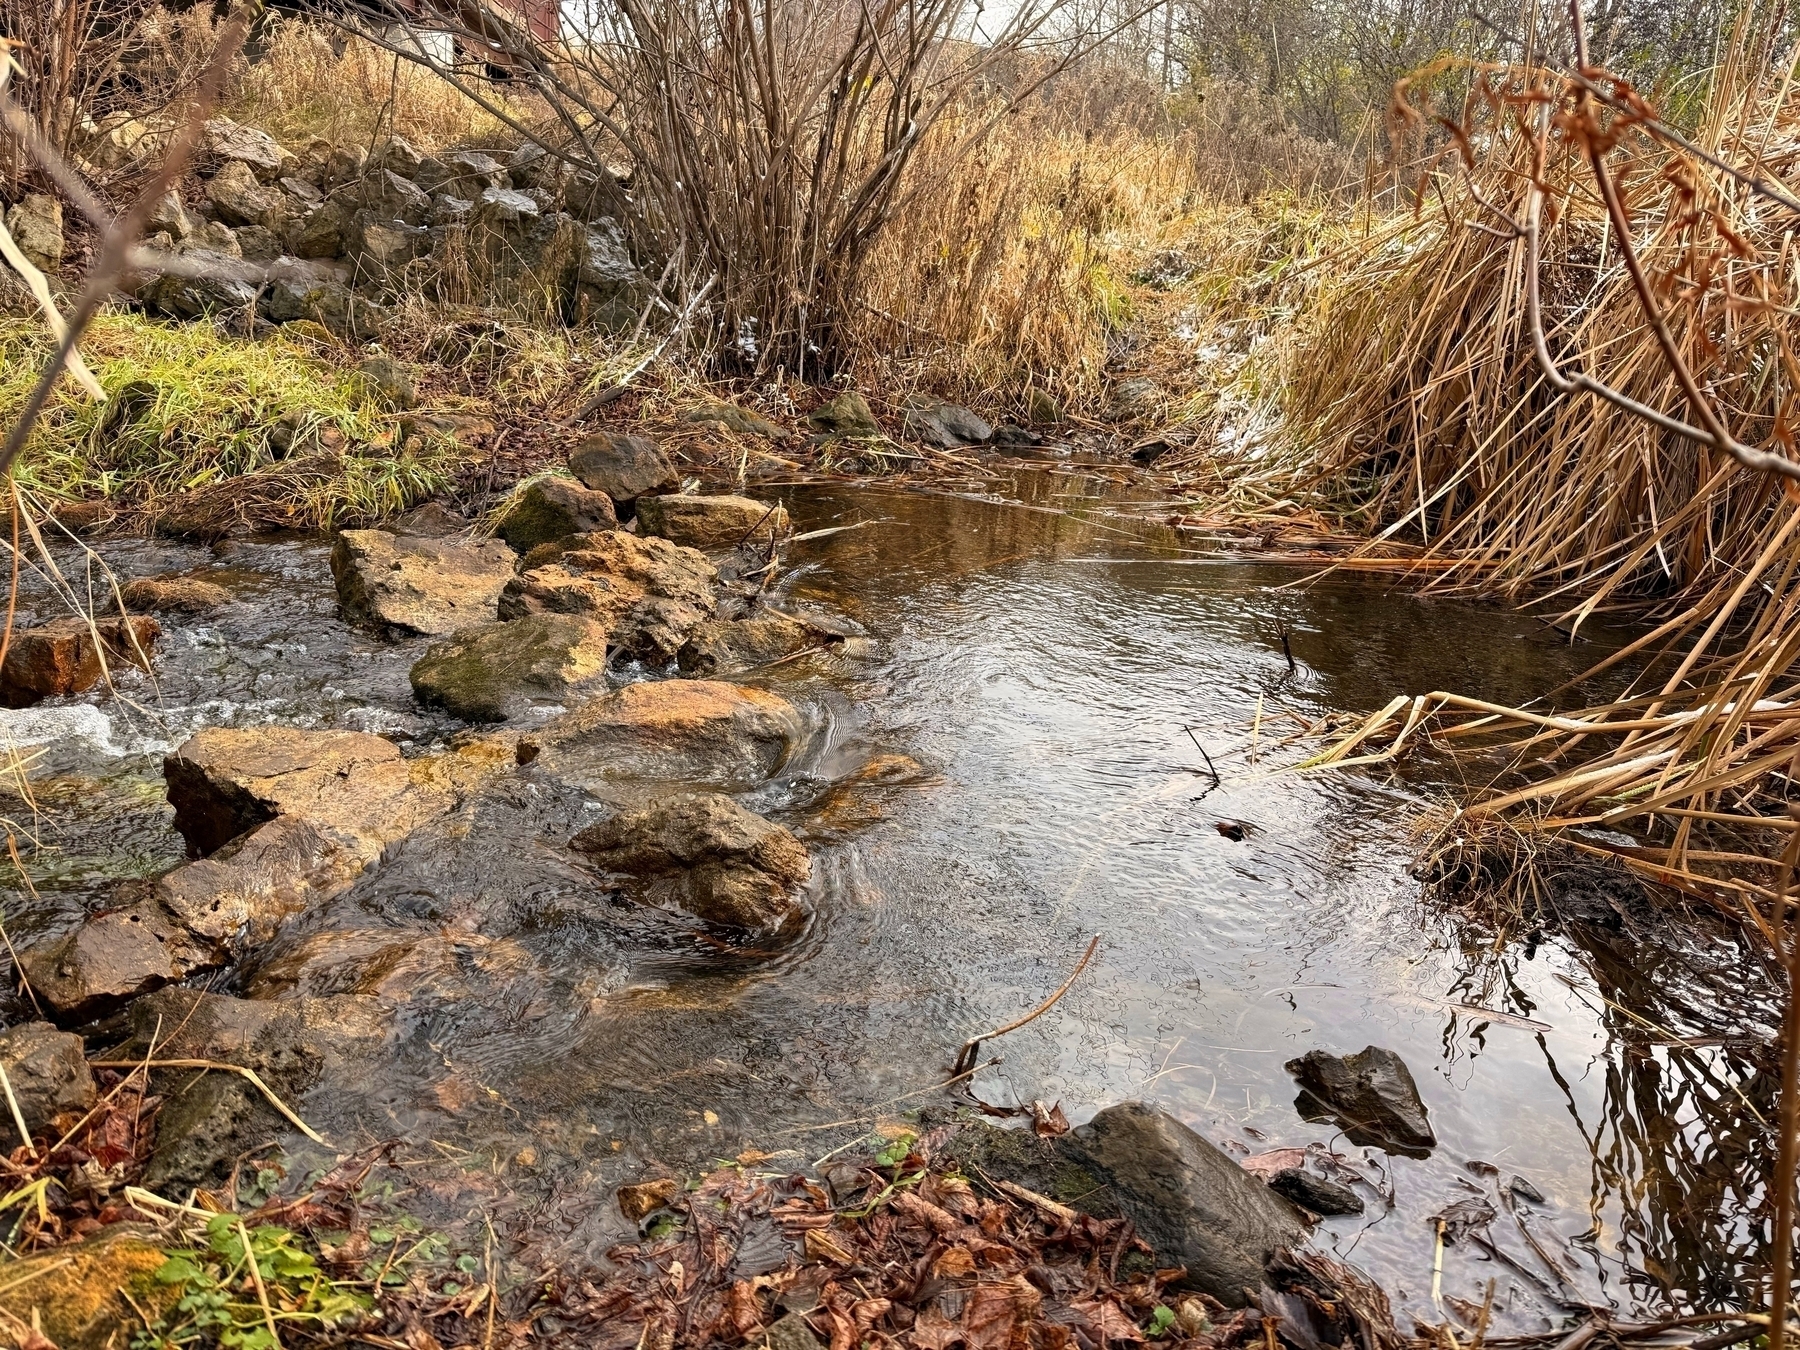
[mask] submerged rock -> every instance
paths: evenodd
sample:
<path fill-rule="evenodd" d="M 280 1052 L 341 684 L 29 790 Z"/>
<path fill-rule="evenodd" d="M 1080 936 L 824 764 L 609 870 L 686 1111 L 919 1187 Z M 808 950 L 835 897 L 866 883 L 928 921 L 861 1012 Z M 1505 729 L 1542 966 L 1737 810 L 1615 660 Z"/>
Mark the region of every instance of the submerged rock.
<path fill-rule="evenodd" d="M 1338 1183 L 1318 1177 L 1302 1168 L 1286 1168 L 1274 1174 L 1268 1181 L 1270 1189 L 1293 1203 L 1322 1216 L 1361 1214 L 1364 1210 L 1364 1202 L 1352 1189 Z"/>
<path fill-rule="evenodd" d="M 573 479 L 547 476 L 532 483 L 519 493 L 497 527 L 497 535 L 522 554 L 537 546 L 571 536 L 614 529 L 618 523 L 612 499 L 605 492 L 592 491 Z"/>
<path fill-rule="evenodd" d="M 782 614 L 768 611 L 751 618 L 736 620 L 711 620 L 696 627 L 676 655 L 682 673 L 703 677 L 740 672 L 781 660 L 804 650 L 825 645 L 827 636 L 809 625 Z"/>
<path fill-rule="evenodd" d="M 410 679 L 416 697 L 470 723 L 503 721 L 526 714 L 534 703 L 565 703 L 601 687 L 605 677 L 608 629 L 577 614 L 538 613 L 509 622 L 498 621 L 464 629 L 435 645 L 411 668 Z"/>
<path fill-rule="evenodd" d="M 0 702 L 11 708 L 27 707 L 46 697 L 84 692 L 98 683 L 107 669 L 126 662 L 148 669 L 152 647 L 161 632 L 155 620 L 145 617 L 104 619 L 91 624 L 86 618 L 69 617 L 17 631 L 12 635 L 0 673 Z"/>
<path fill-rule="evenodd" d="M 416 1006 L 450 1006 L 471 1001 L 473 983 L 492 988 L 512 988 L 536 966 L 532 955 L 514 940 L 469 933 L 425 933 L 385 927 L 368 929 L 337 929 L 311 934 L 260 964 L 248 984 L 248 992 L 256 999 L 314 998 L 355 994 L 369 998 L 388 1009 L 407 1003 Z"/>
<path fill-rule="evenodd" d="M 208 612 L 229 603 L 232 595 L 226 588 L 216 583 L 189 576 L 160 576 L 132 580 L 121 588 L 121 597 L 127 610 L 144 611 L 151 610 L 194 614 Z"/>
<path fill-rule="evenodd" d="M 643 807 L 627 809 L 578 833 L 570 847 L 587 854 L 605 870 L 638 879 L 638 895 L 649 903 L 681 909 L 705 921 L 745 930 L 777 926 L 794 908 L 794 892 L 806 882 L 811 871 L 807 851 L 791 833 L 718 793 L 683 793 L 663 798 Z"/>
<path fill-rule="evenodd" d="M 640 498 L 636 508 L 641 532 L 666 538 L 677 544 L 703 550 L 731 549 L 747 543 L 765 544 L 787 532 L 788 516 L 784 507 L 734 495 L 711 496 L 669 495 Z"/>
<path fill-rule="evenodd" d="M 1296 1107 L 1306 1119 L 1335 1119 L 1354 1143 L 1384 1146 L 1392 1151 L 1422 1155 L 1437 1143 L 1416 1084 L 1403 1060 L 1391 1050 L 1372 1046 L 1342 1058 L 1316 1049 L 1284 1065 L 1304 1089 Z"/>
<path fill-rule="evenodd" d="M 534 740 L 541 750 L 536 763 L 551 775 L 577 785 L 627 779 L 690 783 L 723 788 L 750 785 L 775 773 L 805 731 L 798 711 L 786 700 L 767 691 L 714 681 L 672 680 L 631 684 L 550 722 Z"/>
<path fill-rule="evenodd" d="M 926 443 L 946 449 L 986 443 L 994 437 L 994 429 L 989 423 L 961 406 L 922 399 L 908 408 L 904 420 L 905 430 Z"/>
<path fill-rule="evenodd" d="M 64 1114 L 80 1115 L 92 1107 L 97 1097 L 93 1076 L 86 1060 L 84 1043 L 79 1036 L 58 1030 L 46 1022 L 29 1022 L 0 1031 L 0 1065 L 4 1065 L 7 1080 L 26 1124 L 34 1135 L 59 1133 L 54 1124 Z"/>
<path fill-rule="evenodd" d="M 571 473 L 590 489 L 606 494 L 621 509 L 640 498 L 676 486 L 680 479 L 671 462 L 655 442 L 645 437 L 601 431 L 585 439 L 570 455 L 568 465 Z"/>
<path fill-rule="evenodd" d="M 509 547 L 499 542 L 396 534 L 375 530 L 347 530 L 339 533 L 331 554 L 332 571 L 345 616 L 355 621 L 382 625 L 431 636 L 443 636 L 494 617 L 501 592 L 514 573 L 516 559 Z"/>
<path fill-rule="evenodd" d="M 157 1319 L 171 1311 L 183 1292 L 181 1285 L 157 1282 L 155 1275 L 168 1259 L 155 1229 L 132 1224 L 112 1224 L 96 1236 L 7 1262 L 5 1282 L 0 1283 L 0 1309 L 11 1328 L 38 1329 L 35 1339 L 8 1334 L 11 1344 L 52 1345 L 61 1350 L 113 1350 L 123 1342 L 122 1330 L 142 1325 L 141 1314 Z"/>

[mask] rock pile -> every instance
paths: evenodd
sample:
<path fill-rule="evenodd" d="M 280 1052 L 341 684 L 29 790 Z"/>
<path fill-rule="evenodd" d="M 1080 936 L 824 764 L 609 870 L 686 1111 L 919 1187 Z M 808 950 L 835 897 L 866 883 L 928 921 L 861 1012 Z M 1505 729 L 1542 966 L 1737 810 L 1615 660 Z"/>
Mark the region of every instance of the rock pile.
<path fill-rule="evenodd" d="M 196 181 L 156 204 L 146 245 L 183 257 L 183 272 L 145 275 L 135 282 L 135 297 L 151 312 L 184 319 L 253 307 L 269 323 L 311 320 L 352 341 L 377 337 L 387 317 L 385 304 L 412 271 L 424 277 L 451 266 L 503 303 L 524 294 L 556 296 L 567 318 L 616 328 L 635 321 L 651 284 L 633 260 L 617 217 L 623 191 L 615 181 L 579 172 L 530 144 L 516 152 L 464 147 L 431 156 L 392 136 L 369 153 L 361 146 L 315 138 L 287 147 L 259 129 L 217 117 L 205 124 Z M 61 265 L 64 251 L 61 210 L 54 198 L 28 195 L 4 214 L 25 255 L 49 272 Z M 102 166 L 118 167 L 162 153 L 172 128 L 131 118 L 88 128 L 87 158 Z"/>

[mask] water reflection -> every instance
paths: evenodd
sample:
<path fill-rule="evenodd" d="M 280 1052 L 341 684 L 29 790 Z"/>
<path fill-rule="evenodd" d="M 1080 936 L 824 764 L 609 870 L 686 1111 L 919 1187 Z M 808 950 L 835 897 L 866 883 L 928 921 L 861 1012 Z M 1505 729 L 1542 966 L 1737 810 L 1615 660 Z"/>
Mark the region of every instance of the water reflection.
<path fill-rule="evenodd" d="M 776 598 L 843 610 L 875 635 L 875 654 L 796 661 L 760 680 L 813 710 L 820 732 L 788 769 L 749 800 L 808 836 L 815 853 L 809 921 L 779 952 L 731 957 L 681 918 L 620 904 L 562 846 L 591 804 L 521 772 L 507 790 L 412 838 L 367 882 L 292 927 L 236 990 L 284 997 L 339 990 L 307 956 L 334 945 L 396 1010 L 382 1072 L 315 1088 L 304 1111 L 348 1138 L 397 1133 L 473 1159 L 537 1199 L 536 1233 L 561 1260 L 597 1255 L 619 1232 L 591 1196 L 655 1159 L 686 1168 L 753 1144 L 798 1166 L 856 1135 L 868 1119 L 925 1103 L 964 1038 L 1010 1020 L 1058 985 L 1095 932 L 1103 945 L 1088 973 L 1049 1014 L 995 1045 L 973 1089 L 988 1101 L 1060 1100 L 1074 1120 L 1124 1096 L 1147 1096 L 1241 1152 L 1317 1142 L 1367 1180 L 1368 1214 L 1327 1222 L 1319 1239 L 1379 1276 L 1402 1314 L 1434 1319 L 1435 1215 L 1465 1199 L 1492 1205 L 1495 1222 L 1445 1252 L 1441 1293 L 1451 1311 L 1497 1279 L 1500 1327 L 1539 1326 L 1570 1301 L 1740 1300 L 1762 1239 L 1754 1221 L 1772 1089 L 1756 1049 L 1772 1026 L 1773 986 L 1723 935 L 1677 928 L 1551 937 L 1528 957 L 1423 906 L 1408 872 L 1412 818 L 1449 786 L 1423 772 L 1363 777 L 1280 774 L 1283 738 L 1322 715 L 1441 687 L 1519 703 L 1575 677 L 1595 656 L 1532 620 L 1346 576 L 1299 588 L 1294 570 L 1202 555 L 1177 533 L 1080 511 L 1090 484 L 1045 474 L 953 497 L 837 487 L 788 492 L 801 531 L 836 530 L 796 545 Z M 278 721 L 386 728 L 419 752 L 449 733 L 414 708 L 404 675 L 417 646 L 379 644 L 338 624 L 319 542 L 238 545 L 226 560 L 138 545 L 118 553 L 126 572 L 203 565 L 231 575 L 240 599 L 220 615 L 173 631 L 155 690 L 129 689 L 153 714 L 102 704 L 110 753 L 91 735 L 56 746 L 56 773 L 110 784 L 107 812 L 53 811 L 67 881 L 19 903 L 26 930 L 46 931 L 104 898 L 106 877 L 180 857 L 156 797 L 160 750 L 203 721 Z M 1350 1052 L 1370 1043 L 1400 1052 L 1419 1082 L 1441 1144 L 1425 1158 L 1391 1158 L 1299 1118 L 1284 1061 L 1313 1048 Z M 908 755 L 921 771 L 851 789 L 845 779 L 878 755 Z M 443 983 L 374 957 L 399 940 L 414 960 L 442 952 Z"/>

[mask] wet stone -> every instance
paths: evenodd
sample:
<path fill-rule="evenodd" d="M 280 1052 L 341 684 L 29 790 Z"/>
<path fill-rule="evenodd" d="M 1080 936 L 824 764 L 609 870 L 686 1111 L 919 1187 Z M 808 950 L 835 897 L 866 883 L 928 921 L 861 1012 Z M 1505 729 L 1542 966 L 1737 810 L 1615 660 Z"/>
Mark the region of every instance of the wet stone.
<path fill-rule="evenodd" d="M 339 533 L 332 550 L 331 565 L 341 604 L 348 619 L 431 636 L 442 636 L 495 617 L 499 595 L 513 575 L 516 559 L 509 547 L 494 540 L 479 541 L 414 534 L 400 535 L 374 530 L 349 530 Z"/>
<path fill-rule="evenodd" d="M 769 612 L 741 620 L 712 620 L 697 626 L 677 653 L 678 665 L 684 674 L 707 677 L 744 671 L 775 662 L 825 643 L 827 636 L 807 625 L 779 613 Z"/>
<path fill-rule="evenodd" d="M 1370 1046 L 1354 1054 L 1340 1057 L 1316 1049 L 1284 1065 L 1304 1090 L 1295 1105 L 1305 1119 L 1335 1119 L 1354 1143 L 1379 1145 L 1393 1151 L 1423 1156 L 1437 1143 L 1418 1089 L 1404 1061 L 1391 1050 Z"/>
<path fill-rule="evenodd" d="M 648 780 L 731 788 L 752 785 L 777 772 L 805 731 L 800 714 L 787 700 L 763 690 L 714 681 L 672 680 L 635 683 L 603 696 L 547 724 L 534 739 L 540 746 L 537 768 L 576 787 L 616 780 Z"/>
<path fill-rule="evenodd" d="M 523 716 L 537 703 L 569 703 L 604 686 L 607 649 L 607 628 L 579 615 L 542 613 L 511 621 L 478 625 L 455 633 L 446 641 L 433 645 L 411 670 L 411 685 L 417 698 L 469 722 L 495 722 Z"/>
<path fill-rule="evenodd" d="M 587 438 L 571 453 L 568 466 L 571 473 L 590 489 L 605 494 L 621 507 L 634 502 L 640 497 L 666 490 L 679 484 L 679 477 L 668 458 L 654 441 L 644 437 L 601 431 Z"/>
<path fill-rule="evenodd" d="M 669 539 L 676 544 L 702 550 L 732 549 L 747 543 L 765 544 L 785 533 L 788 527 L 787 511 L 782 506 L 735 495 L 707 496 L 675 495 L 640 498 L 636 507 L 641 532 Z"/>
<path fill-rule="evenodd" d="M 671 661 L 694 628 L 715 613 L 717 571 L 701 553 L 655 538 L 640 538 L 628 533 L 608 531 L 571 537 L 535 548 L 524 559 L 525 570 L 507 586 L 498 607 L 502 619 L 543 612 L 583 613 L 610 627 L 613 652 L 661 666 Z"/>
<path fill-rule="evenodd" d="M 72 932 L 53 942 L 38 944 L 20 953 L 20 967 L 42 1006 L 60 1024 L 77 1025 L 124 1002 L 183 978 L 208 964 L 210 953 L 187 937 L 149 896 L 143 896 L 90 917 Z"/>
<path fill-rule="evenodd" d="M 121 588 L 121 597 L 128 611 L 158 611 L 191 614 L 205 613 L 219 608 L 230 602 L 231 594 L 226 588 L 216 583 L 190 576 L 161 576 L 134 579 Z"/>
<path fill-rule="evenodd" d="M 154 618 L 140 617 L 102 620 L 92 625 L 79 616 L 59 619 L 15 632 L 0 670 L 0 702 L 11 708 L 26 707 L 46 697 L 84 692 L 99 682 L 107 668 L 127 663 L 148 668 L 150 652 L 161 631 Z"/>
<path fill-rule="evenodd" d="M 79 1116 L 93 1106 L 96 1099 L 95 1081 L 86 1061 L 84 1043 L 79 1036 L 58 1030 L 46 1022 L 30 1022 L 0 1031 L 0 1065 L 4 1065 L 7 1079 L 24 1121 L 34 1136 L 56 1132 L 57 1118 L 68 1115 Z"/>
<path fill-rule="evenodd" d="M 1364 1202 L 1353 1190 L 1338 1183 L 1318 1177 L 1302 1168 L 1288 1168 L 1274 1174 L 1267 1184 L 1275 1193 L 1313 1213 L 1325 1216 L 1360 1214 L 1364 1211 Z"/>
<path fill-rule="evenodd" d="M 671 1177 L 621 1186 L 617 1194 L 617 1201 L 622 1214 L 630 1220 L 639 1221 L 656 1210 L 666 1206 L 680 1193 L 680 1183 Z"/>
<path fill-rule="evenodd" d="M 648 903 L 680 909 L 710 923 L 751 930 L 777 926 L 794 908 L 794 894 L 811 875 L 807 850 L 788 831 L 717 793 L 680 793 L 638 808 L 629 808 L 577 834 L 570 845 L 606 870 L 638 879 L 638 895 Z"/>
<path fill-rule="evenodd" d="M 941 448 L 951 449 L 963 446 L 985 444 L 994 437 L 994 429 L 990 424 L 967 409 L 953 404 L 923 400 L 908 408 L 904 418 L 905 430 L 922 441 Z"/>
<path fill-rule="evenodd" d="M 520 492 L 496 528 L 497 535 L 522 554 L 539 545 L 571 536 L 616 528 L 617 518 L 612 499 L 605 493 L 588 489 L 573 479 L 550 477 L 533 482 Z"/>

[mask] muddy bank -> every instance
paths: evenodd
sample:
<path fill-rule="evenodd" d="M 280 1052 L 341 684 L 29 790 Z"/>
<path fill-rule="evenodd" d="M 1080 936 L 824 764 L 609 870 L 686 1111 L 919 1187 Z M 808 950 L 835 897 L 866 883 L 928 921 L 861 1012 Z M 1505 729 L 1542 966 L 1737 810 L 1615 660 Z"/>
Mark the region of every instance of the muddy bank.
<path fill-rule="evenodd" d="M 211 1052 L 267 1044 L 269 1081 L 328 1144 L 313 1144 L 264 1104 L 207 1111 L 185 1074 L 159 1085 L 195 1119 L 226 1120 L 179 1179 L 225 1185 L 236 1157 L 277 1158 L 295 1179 L 387 1138 L 433 1186 L 420 1204 L 448 1226 L 479 1204 L 545 1262 L 577 1269 L 635 1230 L 602 1196 L 658 1172 L 684 1176 L 753 1145 L 795 1170 L 926 1101 L 963 1040 L 1013 1019 L 1058 985 L 1093 932 L 1104 940 L 1094 966 L 1048 1015 L 990 1047 L 969 1092 L 996 1109 L 1058 1103 L 1076 1125 L 1122 1099 L 1149 1098 L 1240 1158 L 1298 1149 L 1301 1169 L 1350 1187 L 1366 1210 L 1325 1220 L 1314 1241 L 1377 1276 L 1400 1314 L 1438 1319 L 1429 1291 L 1437 1212 L 1479 1191 L 1500 1263 L 1473 1237 L 1444 1251 L 1444 1293 L 1475 1304 L 1499 1266 L 1511 1272 L 1499 1324 L 1534 1329 L 1577 1297 L 1634 1307 L 1729 1297 L 1755 1262 L 1756 1242 L 1741 1231 L 1750 1193 L 1707 1161 L 1714 1138 L 1756 1155 L 1728 1103 L 1769 1096 L 1754 1050 L 1773 1002 L 1724 935 L 1638 934 L 1632 961 L 1576 933 L 1503 948 L 1419 909 L 1406 822 L 1435 792 L 1431 782 L 1272 776 L 1283 718 L 1379 705 L 1396 689 L 1455 688 L 1519 703 L 1592 664 L 1534 623 L 1346 581 L 1286 591 L 1290 575 L 1185 552 L 1177 538 L 1083 519 L 1077 481 L 1055 477 L 991 484 L 977 498 L 829 488 L 786 495 L 798 541 L 762 590 L 772 606 L 852 633 L 728 683 L 793 709 L 773 755 L 753 749 L 706 774 L 688 759 L 667 783 L 713 792 L 784 832 L 811 855 L 804 881 L 787 868 L 794 909 L 747 938 L 651 893 L 702 856 L 657 843 L 616 875 L 570 843 L 650 779 L 617 742 L 564 744 L 543 729 L 583 713 L 528 696 L 539 712 L 480 728 L 417 696 L 410 672 L 442 637 L 344 619 L 325 539 L 104 546 L 126 577 L 179 573 L 226 588 L 231 600 L 201 615 L 168 614 L 154 677 L 8 714 L 15 739 L 39 745 L 44 848 L 30 861 L 38 893 L 8 904 L 7 929 L 23 953 L 48 949 L 112 909 L 120 879 L 148 884 L 194 862 L 166 804 L 162 761 L 206 727 L 356 731 L 390 746 L 409 792 L 443 765 L 479 760 L 479 784 L 393 838 L 389 808 L 373 815 L 379 864 L 329 884 L 246 955 L 227 951 L 204 978 L 209 993 L 281 1018 L 232 1031 L 154 993 L 84 1028 L 92 1050 L 144 1046 L 159 1012 Z M 1345 1140 L 1337 1120 L 1308 1123 L 1286 1063 L 1314 1049 L 1343 1053 L 1390 1048 L 1410 1067 L 1437 1142 L 1422 1158 Z M 670 687 L 679 668 L 609 657 L 605 690 Z M 1685 1103 L 1715 1104 L 1701 1142 L 1673 1131 Z M 721 874 L 757 852 L 742 834 L 711 856 Z M 1512 1205 L 1514 1175 L 1545 1200 Z M 1290 675 L 1277 634 L 1285 625 L 1298 666 Z"/>

